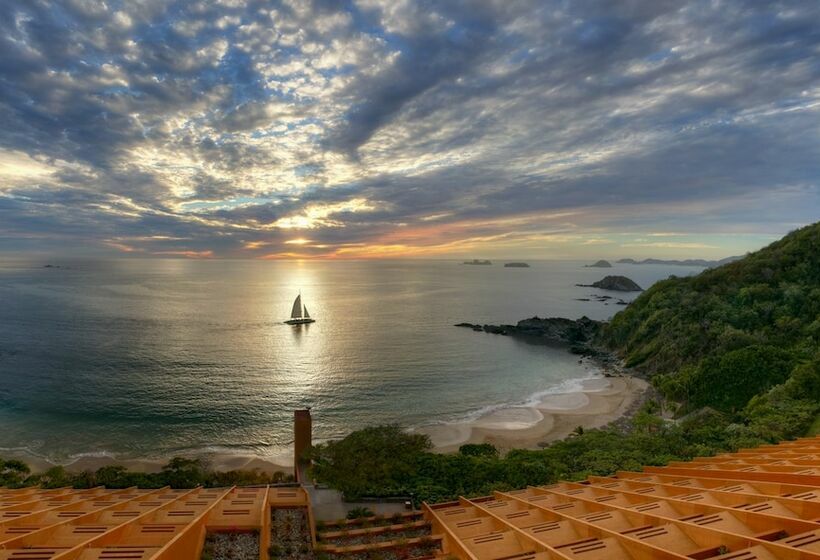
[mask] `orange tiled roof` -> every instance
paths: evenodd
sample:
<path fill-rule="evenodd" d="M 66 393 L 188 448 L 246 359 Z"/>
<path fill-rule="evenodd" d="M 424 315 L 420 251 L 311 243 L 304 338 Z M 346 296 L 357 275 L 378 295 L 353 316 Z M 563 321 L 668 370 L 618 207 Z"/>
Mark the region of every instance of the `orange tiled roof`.
<path fill-rule="evenodd" d="M 648 467 L 642 472 L 619 472 L 609 477 L 591 477 L 582 483 L 564 482 L 423 507 L 425 516 L 444 549 L 439 556 L 454 556 L 464 560 L 614 560 L 627 559 L 820 560 L 820 437 L 804 439 L 659 467 Z M 206 533 L 259 531 L 260 560 L 266 560 L 270 525 L 269 508 L 310 507 L 305 489 L 276 487 L 175 490 L 37 489 L 0 489 L 0 560 L 195 560 L 200 557 Z"/>
<path fill-rule="evenodd" d="M 611 477 L 592 477 L 581 483 L 567 482 L 507 492 L 495 492 L 492 496 L 424 507 L 436 530 L 445 536 L 445 551 L 464 560 L 619 560 L 623 559 L 820 560 L 820 438 L 805 439 L 686 462 L 675 462 L 666 467 L 647 467 L 644 472 L 620 472 Z"/>
<path fill-rule="evenodd" d="M 261 488 L 238 488 L 175 490 L 166 488 L 155 490 L 106 490 L 102 488 L 87 490 L 26 488 L 13 490 L 0 488 L 0 560 L 194 560 L 200 557 L 206 532 L 237 532 L 258 531 L 260 535 L 260 558 L 267 558 L 266 550 L 269 539 L 265 533 L 269 525 L 268 507 L 307 507 L 307 493 L 301 488 Z"/>

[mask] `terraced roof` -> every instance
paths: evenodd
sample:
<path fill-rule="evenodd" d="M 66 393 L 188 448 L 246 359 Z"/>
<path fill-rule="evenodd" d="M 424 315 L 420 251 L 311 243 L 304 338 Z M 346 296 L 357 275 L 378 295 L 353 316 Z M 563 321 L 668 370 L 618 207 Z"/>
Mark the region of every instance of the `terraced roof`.
<path fill-rule="evenodd" d="M 642 472 L 619 472 L 613 477 L 591 477 L 582 483 L 566 482 L 508 492 L 496 492 L 490 496 L 424 507 L 436 531 L 444 535 L 446 552 L 465 560 L 550 560 L 554 559 L 611 560 L 631 559 L 800 560 L 820 560 L 820 438 L 809 438 L 712 457 L 674 463 L 664 467 L 648 467 Z"/>
<path fill-rule="evenodd" d="M 643 472 L 619 472 L 609 477 L 591 477 L 583 482 L 563 482 L 423 507 L 425 520 L 415 524 L 430 524 L 432 540 L 441 546 L 438 557 L 454 556 L 464 560 L 615 560 L 625 559 L 820 560 L 820 437 L 804 439 L 659 467 L 646 467 Z M 306 490 L 296 487 L 140 490 L 0 488 L 0 560 L 195 560 L 200 558 L 207 534 L 258 532 L 259 560 L 266 560 L 270 534 L 270 508 L 311 508 Z M 369 552 L 355 545 L 355 554 L 338 547 L 324 551 L 335 559 L 356 560 Z M 384 555 L 389 543 L 374 537 L 373 553 Z M 383 532 L 391 528 L 371 527 L 368 534 Z"/>
<path fill-rule="evenodd" d="M 63 489 L 49 490 L 30 488 L 12 490 L 0 488 L 0 560 L 194 560 L 200 557 L 206 532 L 259 532 L 261 549 L 267 549 L 268 540 L 266 530 L 269 525 L 268 507 L 308 507 L 307 493 L 301 488 L 235 488 L 173 490 L 166 488 L 155 490 L 107 490 L 103 488 L 84 490 Z M 259 559 L 267 558 L 267 552 L 263 550 Z"/>

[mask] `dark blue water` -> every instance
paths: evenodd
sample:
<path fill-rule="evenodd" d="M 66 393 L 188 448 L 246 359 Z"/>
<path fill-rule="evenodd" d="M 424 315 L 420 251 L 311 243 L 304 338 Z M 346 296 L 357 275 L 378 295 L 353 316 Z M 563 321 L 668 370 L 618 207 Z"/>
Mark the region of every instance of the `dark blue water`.
<path fill-rule="evenodd" d="M 99 262 L 63 262 L 61 268 L 43 268 L 43 262 L 0 262 L 0 451 L 20 448 L 58 461 L 86 453 L 110 453 L 124 458 L 161 457 L 200 449 L 274 456 L 290 443 L 292 409 L 313 406 L 318 438 L 334 437 L 363 426 L 393 421 L 408 426 L 462 418 L 487 406 L 522 401 L 534 393 L 562 386 L 591 372 L 562 350 L 452 327 L 455 322 L 512 322 L 531 315 L 607 318 L 621 307 L 573 300 L 595 291 L 573 285 L 597 280 L 605 274 L 626 274 L 644 286 L 669 275 L 697 272 L 690 268 L 628 265 L 605 270 L 585 268 L 579 262 L 533 262 L 529 269 L 461 265 L 450 261 L 307 262 L 149 260 L 118 260 Z M 305 327 L 283 325 L 299 289 L 317 323 Z"/>

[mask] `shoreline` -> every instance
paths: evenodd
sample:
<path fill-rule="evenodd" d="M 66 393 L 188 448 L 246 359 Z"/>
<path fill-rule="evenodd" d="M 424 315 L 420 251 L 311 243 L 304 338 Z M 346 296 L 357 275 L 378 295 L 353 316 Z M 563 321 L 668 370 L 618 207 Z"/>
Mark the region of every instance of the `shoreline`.
<path fill-rule="evenodd" d="M 603 323 L 584 317 L 574 320 L 559 317 L 547 318 L 534 317 L 519 321 L 514 325 L 502 325 L 459 323 L 453 326 L 470 328 L 474 331 L 515 337 L 533 344 L 556 345 L 563 346 L 567 351 L 583 356 L 579 362 L 587 361 L 595 367 L 600 376 L 580 380 L 581 389 L 559 393 L 546 393 L 534 402 L 508 406 L 494 410 L 474 420 L 443 425 L 427 426 L 417 430 L 430 436 L 435 452 L 444 453 L 457 452 L 460 445 L 490 443 L 502 453 L 515 449 L 538 449 L 569 436 L 579 428 L 586 430 L 613 425 L 622 429 L 652 392 L 651 386 L 647 381 L 625 368 L 623 361 L 609 351 L 592 345 Z"/>
<path fill-rule="evenodd" d="M 444 424 L 423 427 L 414 431 L 429 435 L 434 445 L 434 452 L 445 453 L 457 452 L 460 445 L 490 443 L 503 453 L 515 449 L 539 449 L 552 442 L 565 438 L 578 428 L 589 429 L 599 428 L 627 417 L 641 401 L 649 386 L 645 380 L 633 376 L 621 374 L 589 378 L 581 381 L 582 386 L 580 390 L 563 393 L 547 394 L 535 402 L 496 409 L 475 420 L 460 423 Z"/>
<path fill-rule="evenodd" d="M 460 445 L 490 443 L 503 453 L 515 449 L 538 449 L 572 434 L 579 427 L 586 429 L 600 428 L 629 418 L 643 401 L 650 386 L 644 379 L 626 373 L 620 363 L 588 357 L 584 359 L 597 370 L 594 376 L 576 379 L 579 389 L 553 393 L 548 390 L 519 403 L 497 406 L 490 404 L 487 412 L 468 420 L 415 427 L 408 431 L 430 435 L 434 453 L 456 453 Z M 23 460 L 34 473 L 41 473 L 55 466 L 61 466 L 70 472 L 94 471 L 107 466 L 122 466 L 133 472 L 156 473 L 172 458 L 118 458 L 112 455 L 100 454 L 81 455 L 67 462 L 55 462 L 24 450 L 2 451 L 2 458 Z M 292 475 L 293 467 L 291 460 L 285 456 L 269 457 L 255 455 L 206 452 L 202 453 L 186 453 L 178 456 L 193 459 L 201 459 L 212 471 L 255 470 L 270 475 L 278 471 Z"/>
<path fill-rule="evenodd" d="M 33 474 L 40 474 L 53 467 L 61 466 L 69 472 L 76 473 L 86 471 L 95 471 L 103 467 L 112 466 L 123 466 L 132 472 L 143 473 L 156 473 L 161 471 L 163 466 L 173 458 L 159 459 L 122 459 L 108 455 L 97 455 L 81 456 L 68 462 L 53 462 L 45 458 L 23 451 L 8 451 L 1 454 L 3 459 L 15 459 L 23 461 L 30 467 Z M 274 460 L 254 455 L 243 455 L 212 453 L 201 454 L 184 454 L 179 456 L 190 459 L 202 459 L 208 468 L 217 472 L 225 472 L 235 470 L 257 470 L 262 473 L 271 475 L 278 471 L 293 475 L 293 465 L 289 463 L 285 464 L 281 459 Z"/>

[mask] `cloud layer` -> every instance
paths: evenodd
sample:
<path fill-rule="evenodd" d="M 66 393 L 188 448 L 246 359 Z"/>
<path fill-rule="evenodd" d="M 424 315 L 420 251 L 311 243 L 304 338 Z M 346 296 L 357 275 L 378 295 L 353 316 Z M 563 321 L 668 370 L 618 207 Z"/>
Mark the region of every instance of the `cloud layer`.
<path fill-rule="evenodd" d="M 0 9 L 0 251 L 35 252 L 78 250 L 93 253 L 229 257 L 485 255 L 544 257 L 596 254 L 721 255 L 750 249 L 820 215 L 820 5 L 812 2 L 676 1 L 495 1 L 315 0 L 311 1 L 5 0 Z"/>

